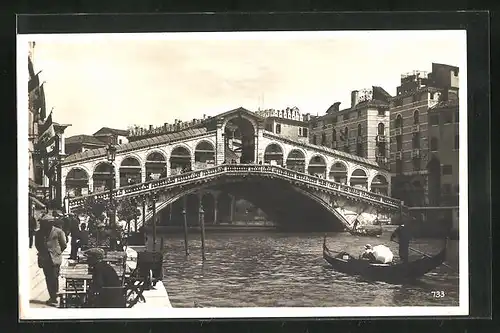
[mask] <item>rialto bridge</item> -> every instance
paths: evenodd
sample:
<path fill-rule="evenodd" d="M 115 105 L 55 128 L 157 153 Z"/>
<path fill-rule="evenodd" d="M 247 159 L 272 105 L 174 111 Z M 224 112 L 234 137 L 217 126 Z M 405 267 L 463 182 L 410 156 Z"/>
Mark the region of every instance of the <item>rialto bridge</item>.
<path fill-rule="evenodd" d="M 298 226 L 302 225 L 330 227 L 351 227 L 356 219 L 363 224 L 371 224 L 382 215 L 386 217 L 401 210 L 401 201 L 390 197 L 390 177 L 388 171 L 367 159 L 336 150 L 290 139 L 264 130 L 264 119 L 247 109 L 239 108 L 208 119 L 188 129 L 144 139 L 116 146 L 116 157 L 113 163 L 108 162 L 105 148 L 91 150 L 69 156 L 62 162 L 62 193 L 66 193 L 65 204 L 68 210 L 75 210 L 82 206 L 87 196 L 109 200 L 109 186 L 113 183 L 115 199 L 136 198 L 143 203 L 143 222 L 152 218 L 153 212 L 168 211 L 172 214 L 173 204 L 183 203 L 184 207 L 193 198 L 204 205 L 213 207 L 211 218 L 215 223 L 219 220 L 217 212 L 222 196 L 245 198 L 260 208 L 279 225 Z"/>

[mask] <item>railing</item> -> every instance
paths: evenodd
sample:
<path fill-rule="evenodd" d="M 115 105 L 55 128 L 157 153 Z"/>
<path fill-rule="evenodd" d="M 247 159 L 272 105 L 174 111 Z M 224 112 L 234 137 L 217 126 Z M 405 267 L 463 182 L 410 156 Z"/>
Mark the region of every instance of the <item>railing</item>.
<path fill-rule="evenodd" d="M 114 190 L 114 197 L 118 198 L 136 195 L 146 194 L 154 190 L 158 190 L 176 186 L 184 185 L 196 180 L 215 178 L 222 175 L 231 175 L 238 176 L 251 175 L 255 174 L 260 175 L 275 175 L 282 179 L 293 181 L 298 181 L 324 189 L 337 192 L 347 196 L 384 205 L 391 208 L 395 208 L 399 209 L 401 202 L 396 199 L 362 189 L 339 183 L 331 180 L 319 178 L 308 174 L 299 172 L 275 165 L 229 164 L 226 165 L 221 165 L 210 168 L 150 181 L 143 183 L 124 187 Z M 69 207 L 72 209 L 82 206 L 87 197 L 93 197 L 107 200 L 109 197 L 109 192 L 102 192 L 69 199 Z"/>

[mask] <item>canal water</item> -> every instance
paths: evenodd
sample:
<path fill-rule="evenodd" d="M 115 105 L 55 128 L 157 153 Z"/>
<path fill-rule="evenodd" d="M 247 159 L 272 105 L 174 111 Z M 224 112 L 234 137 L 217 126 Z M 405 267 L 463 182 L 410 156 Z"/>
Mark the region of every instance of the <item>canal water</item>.
<path fill-rule="evenodd" d="M 412 285 L 393 285 L 381 282 L 369 282 L 335 271 L 328 267 L 322 256 L 323 234 L 245 233 L 231 234 L 206 234 L 206 261 L 202 263 L 200 237 L 191 234 L 189 242 L 190 256 L 185 257 L 183 235 L 164 236 L 164 281 L 173 307 L 193 307 L 196 302 L 205 307 L 326 307 L 349 306 L 458 306 L 458 272 L 443 266 L 429 273 L 417 283 Z M 397 244 L 389 242 L 385 234 L 381 238 L 357 237 L 344 233 L 333 233 L 328 235 L 327 245 L 334 250 L 343 250 L 355 255 L 361 253 L 365 244 L 386 244 L 397 255 Z M 430 254 L 439 252 L 443 244 L 441 240 L 417 240 L 412 243 L 411 247 Z M 413 254 L 416 260 L 421 255 Z"/>

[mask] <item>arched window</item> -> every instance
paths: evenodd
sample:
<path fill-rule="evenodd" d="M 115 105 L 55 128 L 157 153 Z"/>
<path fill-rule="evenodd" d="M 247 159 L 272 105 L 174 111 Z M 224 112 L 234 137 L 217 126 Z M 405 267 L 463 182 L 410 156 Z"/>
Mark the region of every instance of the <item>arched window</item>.
<path fill-rule="evenodd" d="M 403 126 L 403 122 L 402 117 L 401 115 L 398 115 L 395 120 L 395 127 L 398 128 L 402 127 Z"/>
<path fill-rule="evenodd" d="M 383 123 L 379 123 L 378 126 L 378 135 L 385 135 L 385 125 Z"/>
<path fill-rule="evenodd" d="M 436 137 L 432 137 L 430 143 L 430 147 L 432 152 L 438 151 L 438 139 Z"/>
<path fill-rule="evenodd" d="M 326 134 L 324 133 L 322 133 L 321 138 L 321 145 L 326 145 Z"/>
<path fill-rule="evenodd" d="M 358 137 L 361 136 L 362 136 L 362 125 L 360 124 L 358 124 L 357 131 L 358 129 L 358 134 L 357 132 Z"/>
<path fill-rule="evenodd" d="M 316 135 L 313 135 L 312 138 L 312 142 L 315 146 L 317 143 L 317 139 Z"/>
<path fill-rule="evenodd" d="M 414 113 L 413 117 L 414 119 L 414 124 L 419 124 L 419 113 L 417 109 Z"/>
<path fill-rule="evenodd" d="M 346 141 L 348 138 L 348 133 L 349 135 L 348 131 L 348 127 L 345 127 L 344 133 L 345 139 Z"/>
<path fill-rule="evenodd" d="M 337 136 L 336 131 L 337 130 L 333 129 L 332 134 L 332 142 L 335 142 L 337 140 Z"/>

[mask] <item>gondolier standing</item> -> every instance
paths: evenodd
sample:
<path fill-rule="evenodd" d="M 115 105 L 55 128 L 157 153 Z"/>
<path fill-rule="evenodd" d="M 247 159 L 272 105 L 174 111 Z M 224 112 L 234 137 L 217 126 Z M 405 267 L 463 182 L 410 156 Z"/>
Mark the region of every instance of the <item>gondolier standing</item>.
<path fill-rule="evenodd" d="M 399 256 L 402 262 L 408 262 L 409 252 L 409 246 L 411 238 L 411 237 L 408 226 L 404 225 L 406 224 L 401 224 L 393 233 L 391 236 L 390 240 L 394 242 L 394 238 L 398 237 L 399 249 Z"/>

